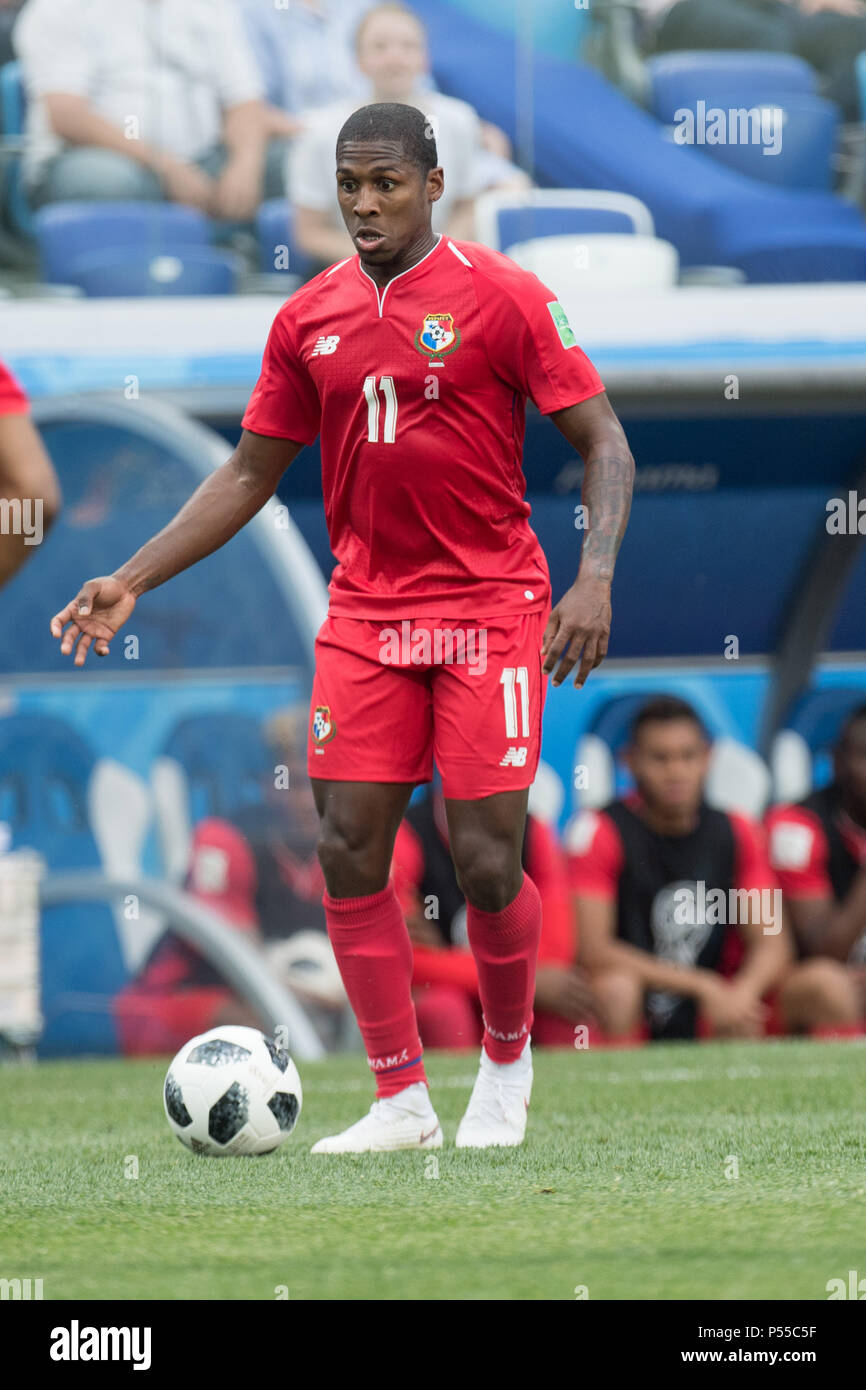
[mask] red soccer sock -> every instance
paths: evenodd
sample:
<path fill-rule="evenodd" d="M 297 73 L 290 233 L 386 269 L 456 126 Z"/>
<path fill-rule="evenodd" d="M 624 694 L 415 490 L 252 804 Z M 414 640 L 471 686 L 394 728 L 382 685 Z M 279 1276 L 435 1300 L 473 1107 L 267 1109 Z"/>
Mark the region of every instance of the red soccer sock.
<path fill-rule="evenodd" d="M 479 988 L 485 1024 L 483 1048 L 493 1062 L 510 1063 L 519 1059 L 532 1025 L 536 962 L 541 932 L 542 914 L 541 900 L 534 882 L 525 873 L 522 886 L 514 901 L 499 913 L 482 911 L 469 904 L 467 910 L 467 934 L 478 970 Z"/>
<path fill-rule="evenodd" d="M 411 993 L 413 954 L 406 924 L 391 882 L 383 890 L 370 896 L 335 900 L 326 893 L 323 897 L 328 933 L 346 991 L 365 1043 L 369 1064 L 376 1078 L 378 1097 L 389 1096 L 417 1082 L 426 1082 L 421 1045 Z"/>

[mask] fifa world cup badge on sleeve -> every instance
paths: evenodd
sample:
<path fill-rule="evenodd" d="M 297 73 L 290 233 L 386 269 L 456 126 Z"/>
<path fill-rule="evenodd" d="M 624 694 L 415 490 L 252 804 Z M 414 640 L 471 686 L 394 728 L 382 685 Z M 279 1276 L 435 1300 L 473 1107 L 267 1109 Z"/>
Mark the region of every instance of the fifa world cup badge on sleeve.
<path fill-rule="evenodd" d="M 460 346 L 461 336 L 459 330 L 455 328 L 453 317 L 450 313 L 429 313 L 425 315 L 421 329 L 416 332 L 414 343 L 417 350 L 427 356 L 434 363 L 441 362 L 442 358 L 456 350 Z"/>
<path fill-rule="evenodd" d="M 315 744 L 322 744 L 331 740 L 336 735 L 336 726 L 328 706 L 317 706 L 314 712 L 312 727 L 312 736 Z"/>
<path fill-rule="evenodd" d="M 558 332 L 561 342 L 566 349 L 577 345 L 577 341 L 571 328 L 565 311 L 560 303 L 556 301 L 550 301 L 547 306 Z"/>

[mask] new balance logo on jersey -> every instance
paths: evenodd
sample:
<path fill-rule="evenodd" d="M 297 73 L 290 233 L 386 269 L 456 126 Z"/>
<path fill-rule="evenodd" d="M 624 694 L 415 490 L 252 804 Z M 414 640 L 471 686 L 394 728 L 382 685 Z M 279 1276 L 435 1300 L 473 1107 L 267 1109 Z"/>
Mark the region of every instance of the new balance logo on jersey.
<path fill-rule="evenodd" d="M 340 335 L 336 335 L 321 336 L 317 339 L 311 355 L 313 356 L 322 355 L 330 355 L 334 353 L 340 341 Z"/>
<path fill-rule="evenodd" d="M 510 747 L 504 756 L 499 765 L 503 767 L 507 766 L 522 767 L 526 765 L 528 751 L 526 747 Z"/>

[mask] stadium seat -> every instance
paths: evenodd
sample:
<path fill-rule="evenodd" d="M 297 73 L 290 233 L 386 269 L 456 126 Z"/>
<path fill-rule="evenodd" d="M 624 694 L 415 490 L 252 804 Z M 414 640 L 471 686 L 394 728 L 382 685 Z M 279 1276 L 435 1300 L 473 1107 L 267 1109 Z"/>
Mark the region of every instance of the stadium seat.
<path fill-rule="evenodd" d="M 304 278 L 315 272 L 317 265 L 307 254 L 298 247 L 294 239 L 294 212 L 286 199 L 270 199 L 261 204 L 256 219 L 256 229 L 258 241 L 261 271 L 266 274 L 280 273 L 296 275 Z M 287 249 L 286 265 L 281 264 L 276 250 L 283 247 Z"/>
<path fill-rule="evenodd" d="M 560 818 L 565 800 L 565 790 L 559 775 L 547 762 L 540 759 L 535 778 L 529 789 L 528 798 L 528 811 L 532 816 L 548 825 L 555 826 Z"/>
<path fill-rule="evenodd" d="M 760 123 L 757 119 L 748 126 L 749 139 L 717 144 L 704 143 L 693 146 L 703 154 L 747 176 L 782 187 L 829 192 L 833 182 L 833 158 L 838 145 L 841 115 L 837 104 L 816 96 L 807 95 L 787 98 L 780 103 L 760 105 Z"/>
<path fill-rule="evenodd" d="M 678 274 L 678 254 L 669 242 L 654 237 L 616 234 L 590 234 L 583 236 L 576 235 L 543 237 L 509 246 L 508 255 L 524 268 L 534 273 L 560 296 L 597 291 L 619 291 L 648 288 L 664 288 L 676 285 Z"/>
<path fill-rule="evenodd" d="M 0 185 L 4 210 L 12 229 L 27 236 L 31 235 L 33 230 L 33 219 L 25 192 L 21 168 L 21 157 L 19 153 L 4 153 L 3 164 L 0 168 Z M 20 64 L 15 60 L 0 66 L 0 124 L 4 140 L 18 140 L 23 136 L 25 124 L 25 97 L 21 75 Z"/>
<path fill-rule="evenodd" d="M 233 253 L 210 247 L 177 247 L 149 258 L 144 258 L 140 249 L 110 249 L 79 256 L 67 267 L 67 279 L 92 297 L 229 295 L 235 291 L 242 266 L 240 258 Z"/>
<path fill-rule="evenodd" d="M 832 750 L 843 722 L 854 709 L 866 703 L 866 685 L 837 687 L 807 691 L 796 703 L 774 742 L 771 757 L 773 772 L 773 793 L 775 801 L 796 801 L 808 794 L 813 788 L 825 785 L 832 777 Z"/>
<path fill-rule="evenodd" d="M 757 752 L 734 739 L 724 736 L 714 740 L 705 789 L 706 801 L 717 809 L 736 812 L 758 819 L 763 815 L 771 795 L 771 776 L 766 764 Z"/>
<path fill-rule="evenodd" d="M 790 98 L 814 95 L 817 90 L 816 74 L 810 64 L 797 56 L 774 52 L 720 51 L 696 51 L 668 53 L 652 57 L 647 62 L 651 88 L 651 108 L 656 118 L 666 125 L 674 124 L 678 110 L 695 107 L 698 101 L 705 101 L 708 106 L 735 107 L 783 103 Z"/>
<path fill-rule="evenodd" d="M 542 186 L 617 190 L 637 197 L 650 209 L 657 234 L 677 246 L 682 267 L 729 265 L 740 269 L 754 282 L 779 283 L 866 280 L 866 226 L 858 208 L 834 194 L 774 187 L 743 176 L 695 150 L 671 145 L 658 121 L 616 90 L 602 75 L 585 64 L 536 55 L 532 64 L 531 100 L 533 175 Z M 437 83 L 446 93 L 470 100 L 513 139 L 519 136 L 517 92 L 527 91 L 517 70 L 514 46 L 508 36 L 459 13 L 445 0 L 414 0 L 414 6 L 429 29 Z M 749 55 L 740 53 L 736 62 L 745 64 Z M 478 64 L 478 51 L 485 51 L 485 63 Z"/>
<path fill-rule="evenodd" d="M 157 818 L 157 830 L 165 873 L 172 881 L 180 881 L 187 869 L 193 827 L 206 816 L 230 820 L 233 812 L 241 806 L 261 803 L 265 778 L 273 779 L 274 758 L 264 739 L 258 719 L 231 712 L 216 712 L 187 717 L 178 723 L 167 739 L 162 753 L 153 763 L 152 786 Z"/>
<path fill-rule="evenodd" d="M 86 740 L 67 722 L 41 713 L 13 715 L 0 719 L 0 819 L 11 827 L 13 849 L 27 847 L 36 850 L 44 859 L 49 873 L 103 868 L 87 811 L 96 759 Z M 42 914 L 41 933 L 42 1000 L 46 1026 L 38 1050 L 45 1055 L 73 1052 L 112 1053 L 117 1050 L 117 1039 L 109 1002 L 127 979 L 112 912 L 107 905 L 95 903 L 46 908 Z"/>
<path fill-rule="evenodd" d="M 34 218 L 34 230 L 39 248 L 43 277 L 50 283 L 74 283 L 73 268 L 81 257 L 120 250 L 141 258 L 146 255 L 177 254 L 180 249 L 206 248 L 210 240 L 210 223 L 203 213 L 185 206 L 144 201 L 99 202 L 87 201 L 68 201 L 49 205 L 38 211 Z"/>
<path fill-rule="evenodd" d="M 631 196 L 602 190 L 558 188 L 486 193 L 477 200 L 475 216 L 476 234 L 479 241 L 497 250 L 509 251 L 512 245 L 532 239 L 570 234 L 579 235 L 591 233 L 633 233 L 649 237 L 654 235 L 653 218 L 646 205 Z"/>

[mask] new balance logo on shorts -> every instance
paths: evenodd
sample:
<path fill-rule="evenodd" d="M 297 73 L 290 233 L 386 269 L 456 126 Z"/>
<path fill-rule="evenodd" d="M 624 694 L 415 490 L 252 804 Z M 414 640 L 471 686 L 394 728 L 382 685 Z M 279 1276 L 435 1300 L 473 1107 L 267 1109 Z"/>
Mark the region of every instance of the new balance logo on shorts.
<path fill-rule="evenodd" d="M 312 356 L 326 355 L 330 355 L 334 353 L 340 341 L 340 335 L 334 335 L 320 336 L 317 340 L 312 351 Z"/>
<path fill-rule="evenodd" d="M 503 767 L 509 766 L 522 767 L 526 765 L 528 751 L 526 747 L 515 747 L 511 746 L 507 751 L 499 765 Z"/>

